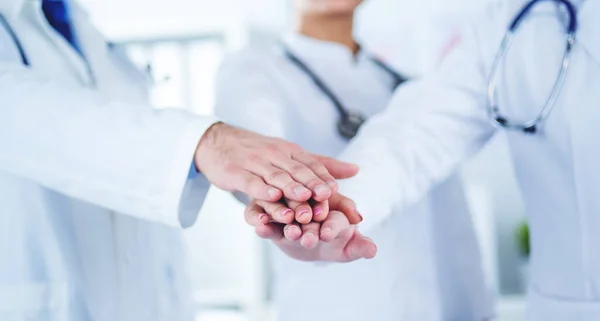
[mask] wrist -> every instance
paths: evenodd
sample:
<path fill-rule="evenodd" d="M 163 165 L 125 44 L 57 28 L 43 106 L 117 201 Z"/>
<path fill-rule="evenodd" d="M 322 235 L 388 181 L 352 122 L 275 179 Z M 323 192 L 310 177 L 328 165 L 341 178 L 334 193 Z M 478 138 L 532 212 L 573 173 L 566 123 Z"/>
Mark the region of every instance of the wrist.
<path fill-rule="evenodd" d="M 220 133 L 229 125 L 219 121 L 210 126 L 205 132 L 198 143 L 194 156 L 194 164 L 197 172 L 202 172 L 202 159 L 206 158 L 215 145 Z"/>

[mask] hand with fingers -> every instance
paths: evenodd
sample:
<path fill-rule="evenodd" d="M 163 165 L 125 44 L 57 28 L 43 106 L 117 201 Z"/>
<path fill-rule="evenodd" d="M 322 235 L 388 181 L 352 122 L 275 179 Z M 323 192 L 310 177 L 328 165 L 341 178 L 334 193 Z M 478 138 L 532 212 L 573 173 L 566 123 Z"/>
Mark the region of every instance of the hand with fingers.
<path fill-rule="evenodd" d="M 320 202 L 326 201 L 331 195 L 337 192 L 337 184 L 336 179 L 347 178 L 355 175 L 359 169 L 354 165 L 347 164 L 334 159 L 310 154 L 298 146 L 280 139 L 267 137 L 218 122 L 210 127 L 201 139 L 195 154 L 194 161 L 197 169 L 214 185 L 226 191 L 245 193 L 253 199 L 275 202 L 283 197 L 298 202 L 306 202 L 310 199 Z"/>
<path fill-rule="evenodd" d="M 260 201 L 255 201 L 246 208 L 245 217 L 247 223 L 255 227 L 256 232 L 260 237 L 272 240 L 284 253 L 293 258 L 305 261 L 349 262 L 363 258 L 368 259 L 372 258 L 376 255 L 377 249 L 375 244 L 359 232 L 354 225 L 362 222 L 362 217 L 358 212 L 354 203 L 349 199 L 337 193 L 327 201 L 312 204 L 290 201 L 275 203 Z"/>

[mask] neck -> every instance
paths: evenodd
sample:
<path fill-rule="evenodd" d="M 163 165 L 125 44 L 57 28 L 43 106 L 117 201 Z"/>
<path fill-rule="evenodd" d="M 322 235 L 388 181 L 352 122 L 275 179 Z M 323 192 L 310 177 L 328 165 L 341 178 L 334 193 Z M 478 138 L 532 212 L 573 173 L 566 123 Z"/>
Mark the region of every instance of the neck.
<path fill-rule="evenodd" d="M 337 17 L 325 16 L 303 16 L 298 19 L 296 30 L 299 34 L 316 39 L 326 41 L 338 43 L 347 47 L 355 54 L 358 52 L 359 47 L 353 37 L 353 15 L 348 16 L 341 16 Z"/>

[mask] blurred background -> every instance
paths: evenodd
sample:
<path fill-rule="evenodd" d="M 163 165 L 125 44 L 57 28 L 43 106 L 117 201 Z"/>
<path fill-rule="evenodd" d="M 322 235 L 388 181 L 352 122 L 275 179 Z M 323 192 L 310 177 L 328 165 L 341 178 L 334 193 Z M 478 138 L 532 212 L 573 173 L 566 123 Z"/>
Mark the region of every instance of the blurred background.
<path fill-rule="evenodd" d="M 288 26 L 291 15 L 289 1 L 277 0 L 180 0 L 160 1 L 138 0 L 80 0 L 88 9 L 93 20 L 111 41 L 124 47 L 141 69 L 147 70 L 155 80 L 152 96 L 155 105 L 176 108 L 190 108 L 198 114 L 212 114 L 214 79 L 221 59 L 227 52 L 247 46 L 269 47 Z M 269 289 L 270 281 L 265 246 L 243 222 L 242 208 L 227 194 L 213 189 L 197 224 L 185 233 L 199 321 L 258 321 L 269 320 L 271 312 Z M 503 136 L 499 136 L 462 171 L 481 247 L 488 284 L 496 292 L 499 321 L 523 321 L 523 284 L 526 277 L 526 258 L 519 252 L 518 231 L 524 231 L 522 224 L 524 215 Z M 492 0 L 367 0 L 358 14 L 357 37 L 402 72 L 414 76 L 424 75 L 433 70 L 447 49 L 460 38 L 460 28 L 466 17 Z"/>

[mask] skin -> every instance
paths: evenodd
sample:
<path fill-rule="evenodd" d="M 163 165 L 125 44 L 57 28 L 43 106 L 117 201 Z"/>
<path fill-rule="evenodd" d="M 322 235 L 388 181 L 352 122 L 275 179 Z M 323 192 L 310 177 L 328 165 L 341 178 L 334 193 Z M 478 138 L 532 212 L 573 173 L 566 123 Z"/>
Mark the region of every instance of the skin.
<path fill-rule="evenodd" d="M 316 39 L 339 43 L 346 46 L 353 52 L 357 52 L 358 46 L 353 37 L 354 13 L 363 0 L 294 0 L 294 4 L 296 15 L 295 31 L 301 34 Z"/>
<path fill-rule="evenodd" d="M 248 224 L 254 226 L 258 236 L 270 240 L 289 256 L 298 260 L 317 261 L 348 262 L 363 258 L 370 259 L 376 255 L 377 247 L 372 241 L 358 232 L 354 226 L 362 221 L 362 217 L 351 200 L 335 192 L 327 201 L 307 202 L 300 202 L 286 198 L 279 202 L 255 201 L 246 208 L 245 218 Z M 356 0 L 294 0 L 297 15 L 296 31 L 302 35 L 321 40 L 339 43 L 347 47 L 353 52 L 357 52 L 359 48 L 352 35 L 354 10 L 363 2 Z"/>
<path fill-rule="evenodd" d="M 244 193 L 255 199 L 274 202 L 280 200 L 283 196 L 287 199 L 299 202 L 305 202 L 312 200 L 319 202 L 325 201 L 338 190 L 336 179 L 356 175 L 358 168 L 354 165 L 343 163 L 330 158 L 309 154 L 298 146 L 280 139 L 266 137 L 221 123 L 218 123 L 210 127 L 199 142 L 194 158 L 196 167 L 211 183 L 220 188 L 227 191 Z"/>
<path fill-rule="evenodd" d="M 360 234 L 350 220 L 358 221 L 362 219 L 353 202 L 338 194 L 330 199 L 331 207 L 345 211 L 332 210 L 322 223 L 312 222 L 308 224 L 300 224 L 296 222 L 284 224 L 278 222 L 277 212 L 283 213 L 286 207 L 276 203 L 260 202 L 254 202 L 247 207 L 245 213 L 246 222 L 255 228 L 256 233 L 259 237 L 270 240 L 289 256 L 297 260 L 312 261 L 349 262 L 363 258 L 368 259 L 375 257 L 377 250 L 376 245 L 369 239 Z M 289 222 L 293 219 L 293 215 L 289 214 L 282 219 Z"/>

